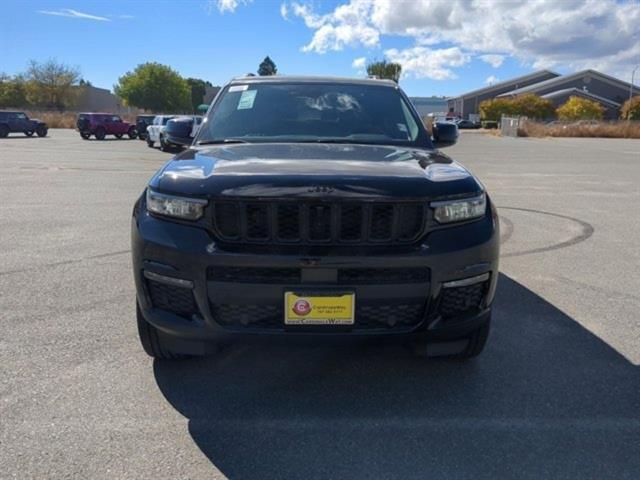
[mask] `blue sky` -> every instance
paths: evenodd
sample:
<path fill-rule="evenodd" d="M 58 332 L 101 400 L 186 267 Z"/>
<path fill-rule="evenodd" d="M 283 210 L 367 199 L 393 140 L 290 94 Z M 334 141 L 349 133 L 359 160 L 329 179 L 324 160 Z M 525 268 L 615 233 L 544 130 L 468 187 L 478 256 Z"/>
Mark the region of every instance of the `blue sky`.
<path fill-rule="evenodd" d="M 51 58 L 79 67 L 83 77 L 97 86 L 111 88 L 119 76 L 143 62 L 155 61 L 169 65 L 185 76 L 199 77 L 220 85 L 234 76 L 255 70 L 265 54 L 272 56 L 282 74 L 363 75 L 360 66 L 366 59 L 387 58 L 401 62 L 407 74 L 400 83 L 411 96 L 452 95 L 483 86 L 489 81 L 502 80 L 544 67 L 564 72 L 585 68 L 596 68 L 625 78 L 636 60 L 640 63 L 640 5 L 636 2 L 571 0 L 501 5 L 499 9 L 488 0 L 475 10 L 467 0 L 409 0 L 404 3 L 390 0 L 276 1 L 265 0 L 117 1 L 30 1 L 4 0 L 0 25 L 6 43 L 0 61 L 0 72 L 14 74 L 24 70 L 29 59 L 44 60 Z"/>

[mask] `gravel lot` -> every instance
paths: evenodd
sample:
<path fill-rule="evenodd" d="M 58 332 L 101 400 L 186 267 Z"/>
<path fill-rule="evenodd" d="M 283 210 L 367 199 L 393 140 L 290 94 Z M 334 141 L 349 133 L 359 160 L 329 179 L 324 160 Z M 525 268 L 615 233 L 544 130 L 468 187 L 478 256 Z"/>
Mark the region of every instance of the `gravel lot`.
<path fill-rule="evenodd" d="M 501 210 L 503 243 L 502 271 L 489 346 L 478 360 L 469 364 L 418 360 L 400 347 L 324 348 L 236 346 L 216 358 L 187 360 L 175 363 L 153 362 L 138 345 L 129 250 L 130 209 L 152 173 L 170 157 L 138 140 L 83 141 L 70 130 L 51 130 L 48 138 L 11 138 L 0 140 L 0 473 L 1 478 L 412 478 L 494 479 L 499 478 L 640 478 L 640 214 L 640 141 L 588 139 L 511 139 L 464 132 L 459 143 L 446 151 L 470 167 L 486 184 Z"/>

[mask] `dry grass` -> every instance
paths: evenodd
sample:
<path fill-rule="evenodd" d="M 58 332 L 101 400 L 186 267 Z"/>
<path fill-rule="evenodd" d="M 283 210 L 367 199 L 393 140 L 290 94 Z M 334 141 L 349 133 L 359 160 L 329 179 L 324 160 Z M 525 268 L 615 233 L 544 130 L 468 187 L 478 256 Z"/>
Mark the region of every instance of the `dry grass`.
<path fill-rule="evenodd" d="M 75 128 L 76 120 L 78 113 L 76 112 L 66 112 L 44 111 L 27 111 L 28 118 L 38 119 L 47 123 L 49 128 L 68 128 L 72 129 Z M 135 123 L 135 115 L 120 115 L 123 120 L 128 122 Z"/>
<path fill-rule="evenodd" d="M 640 139 L 640 122 L 634 121 L 600 122 L 593 124 L 575 122 L 563 124 L 562 123 L 546 124 L 529 121 L 525 121 L 518 129 L 518 136 L 529 137 L 589 137 L 612 138 L 625 138 Z"/>

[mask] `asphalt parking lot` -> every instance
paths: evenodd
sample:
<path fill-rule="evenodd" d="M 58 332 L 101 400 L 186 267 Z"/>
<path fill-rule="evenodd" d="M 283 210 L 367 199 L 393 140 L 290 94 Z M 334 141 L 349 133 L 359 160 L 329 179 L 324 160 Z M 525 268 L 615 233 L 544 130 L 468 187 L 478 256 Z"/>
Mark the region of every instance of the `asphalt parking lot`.
<path fill-rule="evenodd" d="M 512 139 L 465 131 L 458 145 L 445 150 L 479 175 L 498 204 L 502 221 L 502 272 L 494 312 L 492 336 L 483 355 L 472 363 L 420 360 L 401 347 L 279 347 L 237 346 L 226 349 L 219 357 L 155 363 L 143 353 L 137 338 L 129 247 L 130 210 L 149 177 L 170 157 L 138 140 L 83 141 L 71 130 L 51 130 L 47 138 L 13 137 L 0 142 L 0 478 L 400 478 L 492 479 L 497 478 L 640 478 L 640 214 L 640 141 L 595 139 Z"/>

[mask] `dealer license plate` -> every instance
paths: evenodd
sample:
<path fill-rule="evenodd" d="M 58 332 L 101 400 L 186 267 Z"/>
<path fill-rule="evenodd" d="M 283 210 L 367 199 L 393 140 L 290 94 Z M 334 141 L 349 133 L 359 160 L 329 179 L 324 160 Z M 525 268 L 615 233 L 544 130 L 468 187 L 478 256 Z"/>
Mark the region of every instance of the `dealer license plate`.
<path fill-rule="evenodd" d="M 285 310 L 285 325 L 354 325 L 355 299 L 355 293 L 351 292 L 338 293 L 334 292 L 327 293 L 319 292 L 314 292 L 309 294 L 297 292 L 285 292 L 284 304 Z"/>

